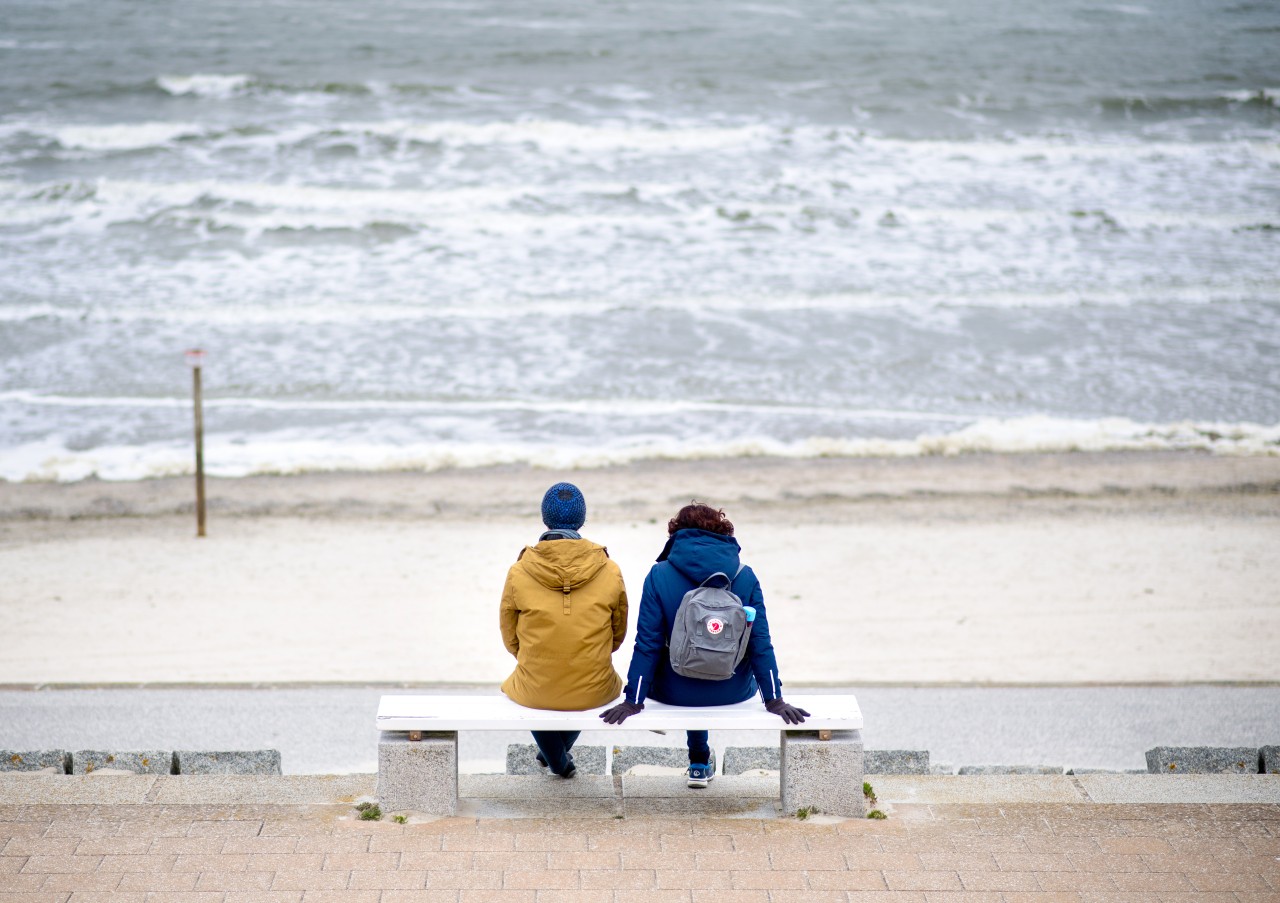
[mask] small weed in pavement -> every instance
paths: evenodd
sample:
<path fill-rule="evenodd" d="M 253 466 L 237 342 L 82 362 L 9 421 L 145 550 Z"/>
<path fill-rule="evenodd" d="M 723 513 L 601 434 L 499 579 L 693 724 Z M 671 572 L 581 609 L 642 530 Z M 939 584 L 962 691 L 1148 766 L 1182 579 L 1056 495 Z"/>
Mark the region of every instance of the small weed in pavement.
<path fill-rule="evenodd" d="M 873 809 L 868 812 L 866 817 L 869 819 L 878 820 L 883 820 L 887 818 L 886 814 L 880 810 L 876 809 Z"/>
<path fill-rule="evenodd" d="M 405 815 L 395 815 L 391 817 L 396 823 L 402 825 L 407 823 L 408 817 Z"/>

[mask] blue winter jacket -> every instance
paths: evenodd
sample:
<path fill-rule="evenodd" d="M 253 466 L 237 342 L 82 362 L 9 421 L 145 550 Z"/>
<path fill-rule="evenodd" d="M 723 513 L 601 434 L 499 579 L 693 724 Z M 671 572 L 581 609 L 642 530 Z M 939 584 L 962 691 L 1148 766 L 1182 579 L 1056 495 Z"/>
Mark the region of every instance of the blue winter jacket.
<path fill-rule="evenodd" d="M 734 593 L 757 610 L 746 654 L 730 678 L 716 681 L 681 676 L 670 667 L 668 644 L 676 612 L 684 594 L 718 571 L 731 577 L 738 571 L 740 547 L 735 538 L 691 527 L 674 533 L 644 582 L 625 697 L 629 702 L 642 703 L 648 697 L 667 704 L 689 706 L 720 705 L 742 702 L 760 691 L 765 702 L 782 695 L 760 584 L 750 567 L 744 567 L 732 584 Z"/>

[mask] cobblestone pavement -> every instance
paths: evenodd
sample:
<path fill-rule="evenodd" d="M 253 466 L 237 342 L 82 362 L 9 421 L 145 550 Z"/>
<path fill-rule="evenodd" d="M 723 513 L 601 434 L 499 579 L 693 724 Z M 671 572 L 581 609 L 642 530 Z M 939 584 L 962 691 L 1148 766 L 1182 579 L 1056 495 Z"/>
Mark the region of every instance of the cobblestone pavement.
<path fill-rule="evenodd" d="M 560 901 L 766 903 L 791 900 L 902 903 L 1199 903 L 1275 903 L 1280 900 L 1280 805 L 898 805 L 889 821 L 695 818 L 453 818 L 404 824 L 355 820 L 350 806 L 0 805 L 0 903 L 157 901 L 423 903 L 556 903 Z"/>

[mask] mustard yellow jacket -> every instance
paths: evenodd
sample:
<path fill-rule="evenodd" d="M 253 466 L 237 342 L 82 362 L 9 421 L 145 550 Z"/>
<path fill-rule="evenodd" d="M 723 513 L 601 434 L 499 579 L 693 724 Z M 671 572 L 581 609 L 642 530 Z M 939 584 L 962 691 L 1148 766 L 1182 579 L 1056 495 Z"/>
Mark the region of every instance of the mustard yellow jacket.
<path fill-rule="evenodd" d="M 626 635 L 627 599 L 620 568 L 608 558 L 605 548 L 584 539 L 547 540 L 525 548 L 508 572 L 500 607 L 500 625 L 505 647 L 516 659 L 516 668 L 501 686 L 504 693 L 515 702 L 533 708 L 568 711 L 599 707 L 619 696 L 623 682 L 612 666 L 611 653 L 620 647 Z"/>

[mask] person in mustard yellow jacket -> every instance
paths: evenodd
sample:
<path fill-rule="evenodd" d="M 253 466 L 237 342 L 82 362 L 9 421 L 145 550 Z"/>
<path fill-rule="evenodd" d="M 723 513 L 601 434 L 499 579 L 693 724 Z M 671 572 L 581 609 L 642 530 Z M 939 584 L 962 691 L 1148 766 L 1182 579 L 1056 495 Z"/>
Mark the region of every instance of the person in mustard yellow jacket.
<path fill-rule="evenodd" d="M 557 483 L 543 496 L 542 517 L 547 528 L 536 545 L 526 547 L 508 572 L 500 606 L 500 626 L 505 647 L 516 659 L 516 668 L 502 685 L 502 691 L 515 702 L 531 708 L 576 711 L 599 707 L 619 696 L 623 682 L 612 666 L 611 656 L 625 640 L 628 604 L 620 568 L 610 559 L 605 548 L 581 537 L 578 531 L 585 521 L 586 509 L 582 492 L 571 483 Z M 570 778 L 576 771 L 570 751 L 580 733 L 563 731 L 533 731 L 539 762 L 561 777 Z"/>

